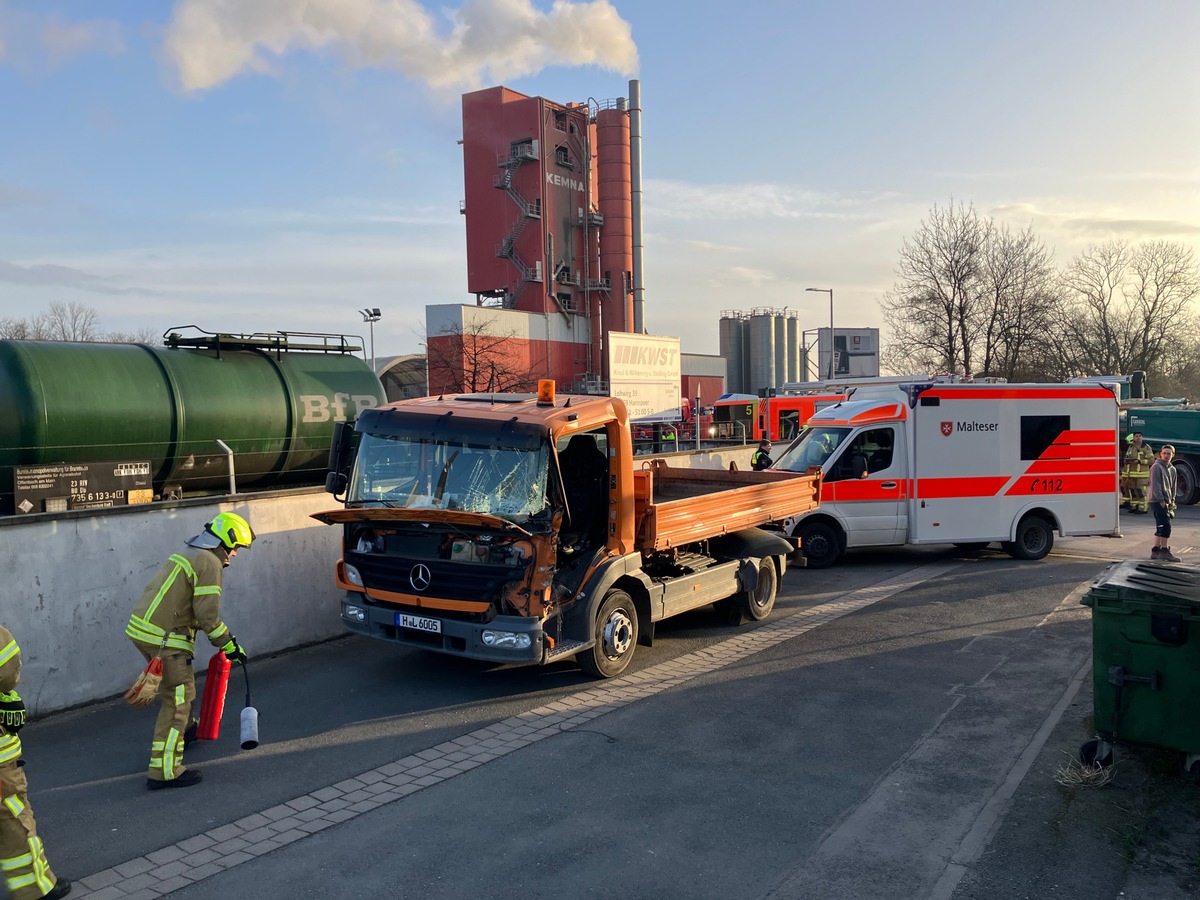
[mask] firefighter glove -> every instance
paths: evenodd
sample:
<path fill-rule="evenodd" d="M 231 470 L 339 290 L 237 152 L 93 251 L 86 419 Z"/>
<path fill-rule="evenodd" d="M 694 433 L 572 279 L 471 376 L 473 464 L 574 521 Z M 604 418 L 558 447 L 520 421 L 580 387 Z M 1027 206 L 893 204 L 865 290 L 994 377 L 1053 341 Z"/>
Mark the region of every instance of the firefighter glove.
<path fill-rule="evenodd" d="M 247 655 L 245 651 L 237 641 L 236 638 L 231 636 L 230 640 L 224 645 L 221 648 L 230 662 L 237 663 L 245 663 L 247 659 Z"/>
<path fill-rule="evenodd" d="M 26 707 L 19 694 L 15 691 L 9 692 L 0 692 L 0 723 L 8 732 L 16 734 L 26 723 Z"/>

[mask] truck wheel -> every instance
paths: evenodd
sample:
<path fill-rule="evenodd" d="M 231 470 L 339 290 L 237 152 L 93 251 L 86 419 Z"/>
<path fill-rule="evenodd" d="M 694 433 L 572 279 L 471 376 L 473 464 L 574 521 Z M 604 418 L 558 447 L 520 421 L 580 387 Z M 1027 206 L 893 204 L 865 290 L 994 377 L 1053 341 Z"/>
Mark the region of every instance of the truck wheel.
<path fill-rule="evenodd" d="M 752 620 L 757 621 L 763 620 L 771 613 L 776 599 L 778 582 L 774 561 L 769 557 L 762 560 L 759 567 L 757 584 L 753 590 L 739 592 L 740 609 Z"/>
<path fill-rule="evenodd" d="M 1200 499 L 1200 484 L 1198 486 L 1197 469 L 1193 461 L 1185 457 L 1174 459 L 1174 465 L 1177 475 L 1177 487 L 1176 502 L 1180 505 L 1188 505 L 1197 503 Z"/>
<path fill-rule="evenodd" d="M 826 568 L 832 565 L 841 554 L 841 544 L 837 530 L 832 526 L 823 522 L 811 522 L 800 525 L 795 535 L 801 539 L 801 551 L 807 561 L 807 567 L 817 569 Z"/>
<path fill-rule="evenodd" d="M 627 668 L 633 657 L 638 638 L 638 618 L 633 600 L 625 591 L 613 590 L 608 593 L 597 615 L 594 645 L 579 656 L 579 662 L 584 671 L 592 677 L 609 678 L 617 676 Z"/>
<path fill-rule="evenodd" d="M 1025 560 L 1039 560 L 1045 557 L 1051 550 L 1054 538 L 1053 531 L 1048 522 L 1040 516 L 1030 515 L 1022 519 L 1018 525 L 1014 541 L 1006 543 L 1005 549 L 1015 558 Z"/>

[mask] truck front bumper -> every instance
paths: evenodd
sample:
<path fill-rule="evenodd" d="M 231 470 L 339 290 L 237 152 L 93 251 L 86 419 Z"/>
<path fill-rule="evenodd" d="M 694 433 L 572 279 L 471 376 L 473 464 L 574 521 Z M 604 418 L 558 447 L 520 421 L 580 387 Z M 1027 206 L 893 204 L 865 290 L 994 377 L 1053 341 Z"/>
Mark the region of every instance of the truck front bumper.
<path fill-rule="evenodd" d="M 529 617 L 498 616 L 485 624 L 467 622 L 431 615 L 409 616 L 410 619 L 419 619 L 424 628 L 407 627 L 400 624 L 403 613 L 393 608 L 367 604 L 357 595 L 351 595 L 341 601 L 341 616 L 344 627 L 350 632 L 399 644 L 467 658 L 507 664 L 540 664 L 544 657 L 544 637 L 540 622 Z"/>

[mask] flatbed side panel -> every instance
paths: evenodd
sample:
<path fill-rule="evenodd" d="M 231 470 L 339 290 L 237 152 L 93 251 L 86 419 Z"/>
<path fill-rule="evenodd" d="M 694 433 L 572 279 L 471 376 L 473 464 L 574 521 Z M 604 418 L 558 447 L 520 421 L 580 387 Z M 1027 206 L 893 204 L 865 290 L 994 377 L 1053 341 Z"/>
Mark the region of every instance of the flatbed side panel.
<path fill-rule="evenodd" d="M 645 550 L 664 550 L 798 515 L 817 507 L 819 500 L 819 479 L 813 476 L 787 473 L 703 473 L 702 478 L 694 478 L 701 470 L 691 470 L 686 478 L 672 472 L 668 479 L 660 472 L 655 472 L 655 494 L 671 496 L 684 491 L 678 489 L 690 482 L 693 488 L 699 485 L 715 488 L 721 484 L 710 475 L 767 476 L 756 483 L 733 484 L 730 488 L 648 504 L 641 523 L 640 546 Z"/>

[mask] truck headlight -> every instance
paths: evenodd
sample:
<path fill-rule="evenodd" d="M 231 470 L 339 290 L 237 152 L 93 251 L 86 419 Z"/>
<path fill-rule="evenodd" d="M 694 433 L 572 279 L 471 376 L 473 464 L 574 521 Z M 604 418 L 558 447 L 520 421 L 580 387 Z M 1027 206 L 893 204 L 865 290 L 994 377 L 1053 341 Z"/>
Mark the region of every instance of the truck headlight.
<path fill-rule="evenodd" d="M 526 633 L 519 633 L 504 631 L 486 630 L 482 632 L 481 639 L 484 644 L 490 647 L 510 649 L 525 649 L 531 647 L 531 636 Z"/>
<path fill-rule="evenodd" d="M 344 575 L 348 582 L 360 587 L 364 586 L 362 576 L 354 565 L 344 564 Z"/>
<path fill-rule="evenodd" d="M 366 610 L 361 607 L 353 605 L 345 605 L 343 611 L 343 617 L 349 620 L 363 623 L 366 619 Z"/>

